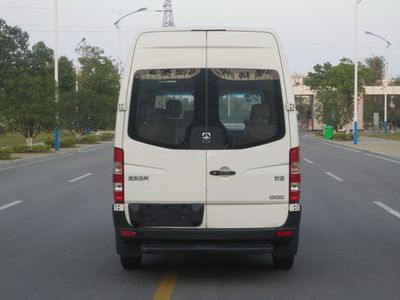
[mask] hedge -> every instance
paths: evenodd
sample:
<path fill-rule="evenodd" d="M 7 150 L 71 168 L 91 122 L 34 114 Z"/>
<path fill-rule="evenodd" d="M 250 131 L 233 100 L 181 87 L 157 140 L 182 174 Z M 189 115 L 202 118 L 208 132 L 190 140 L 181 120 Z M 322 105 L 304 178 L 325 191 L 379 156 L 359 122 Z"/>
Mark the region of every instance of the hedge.
<path fill-rule="evenodd" d="M 60 141 L 60 147 L 63 148 L 70 148 L 74 147 L 77 143 L 77 139 L 73 137 L 67 137 L 65 138 L 61 138 Z M 45 144 L 51 147 L 54 147 L 54 139 L 52 138 L 48 138 L 45 142 Z"/>
<path fill-rule="evenodd" d="M 97 137 L 94 135 L 86 135 L 88 136 L 83 136 L 79 142 L 81 144 L 97 144 Z"/>
<path fill-rule="evenodd" d="M 1 149 L 0 147 L 0 160 L 6 160 L 11 159 L 11 153 L 12 153 L 10 148 L 6 147 L 2 147 Z"/>
<path fill-rule="evenodd" d="M 101 141 L 112 141 L 114 139 L 114 135 L 113 133 L 105 132 L 107 133 L 102 133 L 98 136 L 98 140 Z"/>
<path fill-rule="evenodd" d="M 15 145 L 11 147 L 12 154 L 13 153 L 40 153 L 49 152 L 51 148 L 51 146 L 49 145 L 33 145 L 31 150 L 28 146 L 24 145 Z"/>
<path fill-rule="evenodd" d="M 333 138 L 334 140 L 341 141 L 352 141 L 354 136 L 353 133 L 349 133 L 349 134 L 342 132 L 335 132 Z"/>

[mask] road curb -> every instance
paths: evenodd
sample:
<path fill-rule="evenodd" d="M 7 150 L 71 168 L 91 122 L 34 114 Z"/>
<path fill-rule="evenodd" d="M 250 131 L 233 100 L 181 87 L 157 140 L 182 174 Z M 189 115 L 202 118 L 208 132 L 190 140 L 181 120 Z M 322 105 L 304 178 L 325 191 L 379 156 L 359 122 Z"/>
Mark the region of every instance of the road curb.
<path fill-rule="evenodd" d="M 50 158 L 62 157 L 67 155 L 79 153 L 84 151 L 93 150 L 97 148 L 100 149 L 104 148 L 104 146 L 114 143 L 112 142 L 102 142 L 100 143 L 95 145 L 83 146 L 80 147 L 75 149 L 67 150 L 66 152 L 60 153 L 50 153 L 47 155 L 39 156 L 35 157 L 35 156 L 31 157 L 23 158 L 11 161 L 0 161 L 0 169 L 21 165 L 32 162 L 36 162 L 45 161 L 49 159 Z"/>
<path fill-rule="evenodd" d="M 352 151 L 359 151 L 363 153 L 376 154 L 374 155 L 386 156 L 386 157 L 399 160 L 400 158 L 399 156 L 397 156 L 382 152 L 374 151 L 367 149 L 360 148 L 356 147 L 349 146 L 344 144 L 339 141 L 335 141 L 322 139 L 314 136 L 312 135 L 303 135 L 304 137 L 306 136 L 314 140 L 322 143 L 335 145 L 348 149 Z"/>

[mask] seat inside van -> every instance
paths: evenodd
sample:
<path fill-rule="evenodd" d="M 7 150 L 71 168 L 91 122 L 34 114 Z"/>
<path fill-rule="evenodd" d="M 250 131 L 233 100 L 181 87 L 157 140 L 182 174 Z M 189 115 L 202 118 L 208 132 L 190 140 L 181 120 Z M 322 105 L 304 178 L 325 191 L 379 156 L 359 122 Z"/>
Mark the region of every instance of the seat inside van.
<path fill-rule="evenodd" d="M 250 119 L 245 121 L 245 128 L 243 138 L 243 143 L 245 143 L 257 141 L 261 141 L 267 137 L 272 137 L 275 133 L 276 127 L 273 125 L 270 113 L 270 108 L 268 104 L 256 104 L 251 107 Z"/>

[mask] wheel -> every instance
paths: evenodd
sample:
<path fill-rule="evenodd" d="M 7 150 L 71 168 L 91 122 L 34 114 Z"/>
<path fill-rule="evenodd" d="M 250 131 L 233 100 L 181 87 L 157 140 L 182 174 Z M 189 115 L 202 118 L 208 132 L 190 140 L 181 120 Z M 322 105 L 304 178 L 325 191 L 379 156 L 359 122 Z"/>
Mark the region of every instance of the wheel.
<path fill-rule="evenodd" d="M 294 261 L 294 256 L 290 256 L 286 257 L 273 257 L 273 263 L 275 268 L 278 269 L 283 269 L 287 270 L 292 268 Z"/>
<path fill-rule="evenodd" d="M 123 268 L 127 270 L 137 269 L 140 268 L 141 264 L 141 260 L 142 258 L 141 256 L 135 257 L 128 257 L 120 256 L 120 261 Z"/>

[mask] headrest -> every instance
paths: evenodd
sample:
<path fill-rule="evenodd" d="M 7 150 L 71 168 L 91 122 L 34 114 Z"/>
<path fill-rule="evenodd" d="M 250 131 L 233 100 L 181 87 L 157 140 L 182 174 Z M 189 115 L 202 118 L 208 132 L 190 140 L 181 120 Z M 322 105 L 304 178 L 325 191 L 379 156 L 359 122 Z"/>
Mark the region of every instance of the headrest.
<path fill-rule="evenodd" d="M 168 99 L 166 103 L 166 113 L 168 118 L 178 118 L 181 116 L 182 112 L 182 104 L 179 100 L 173 99 Z"/>

